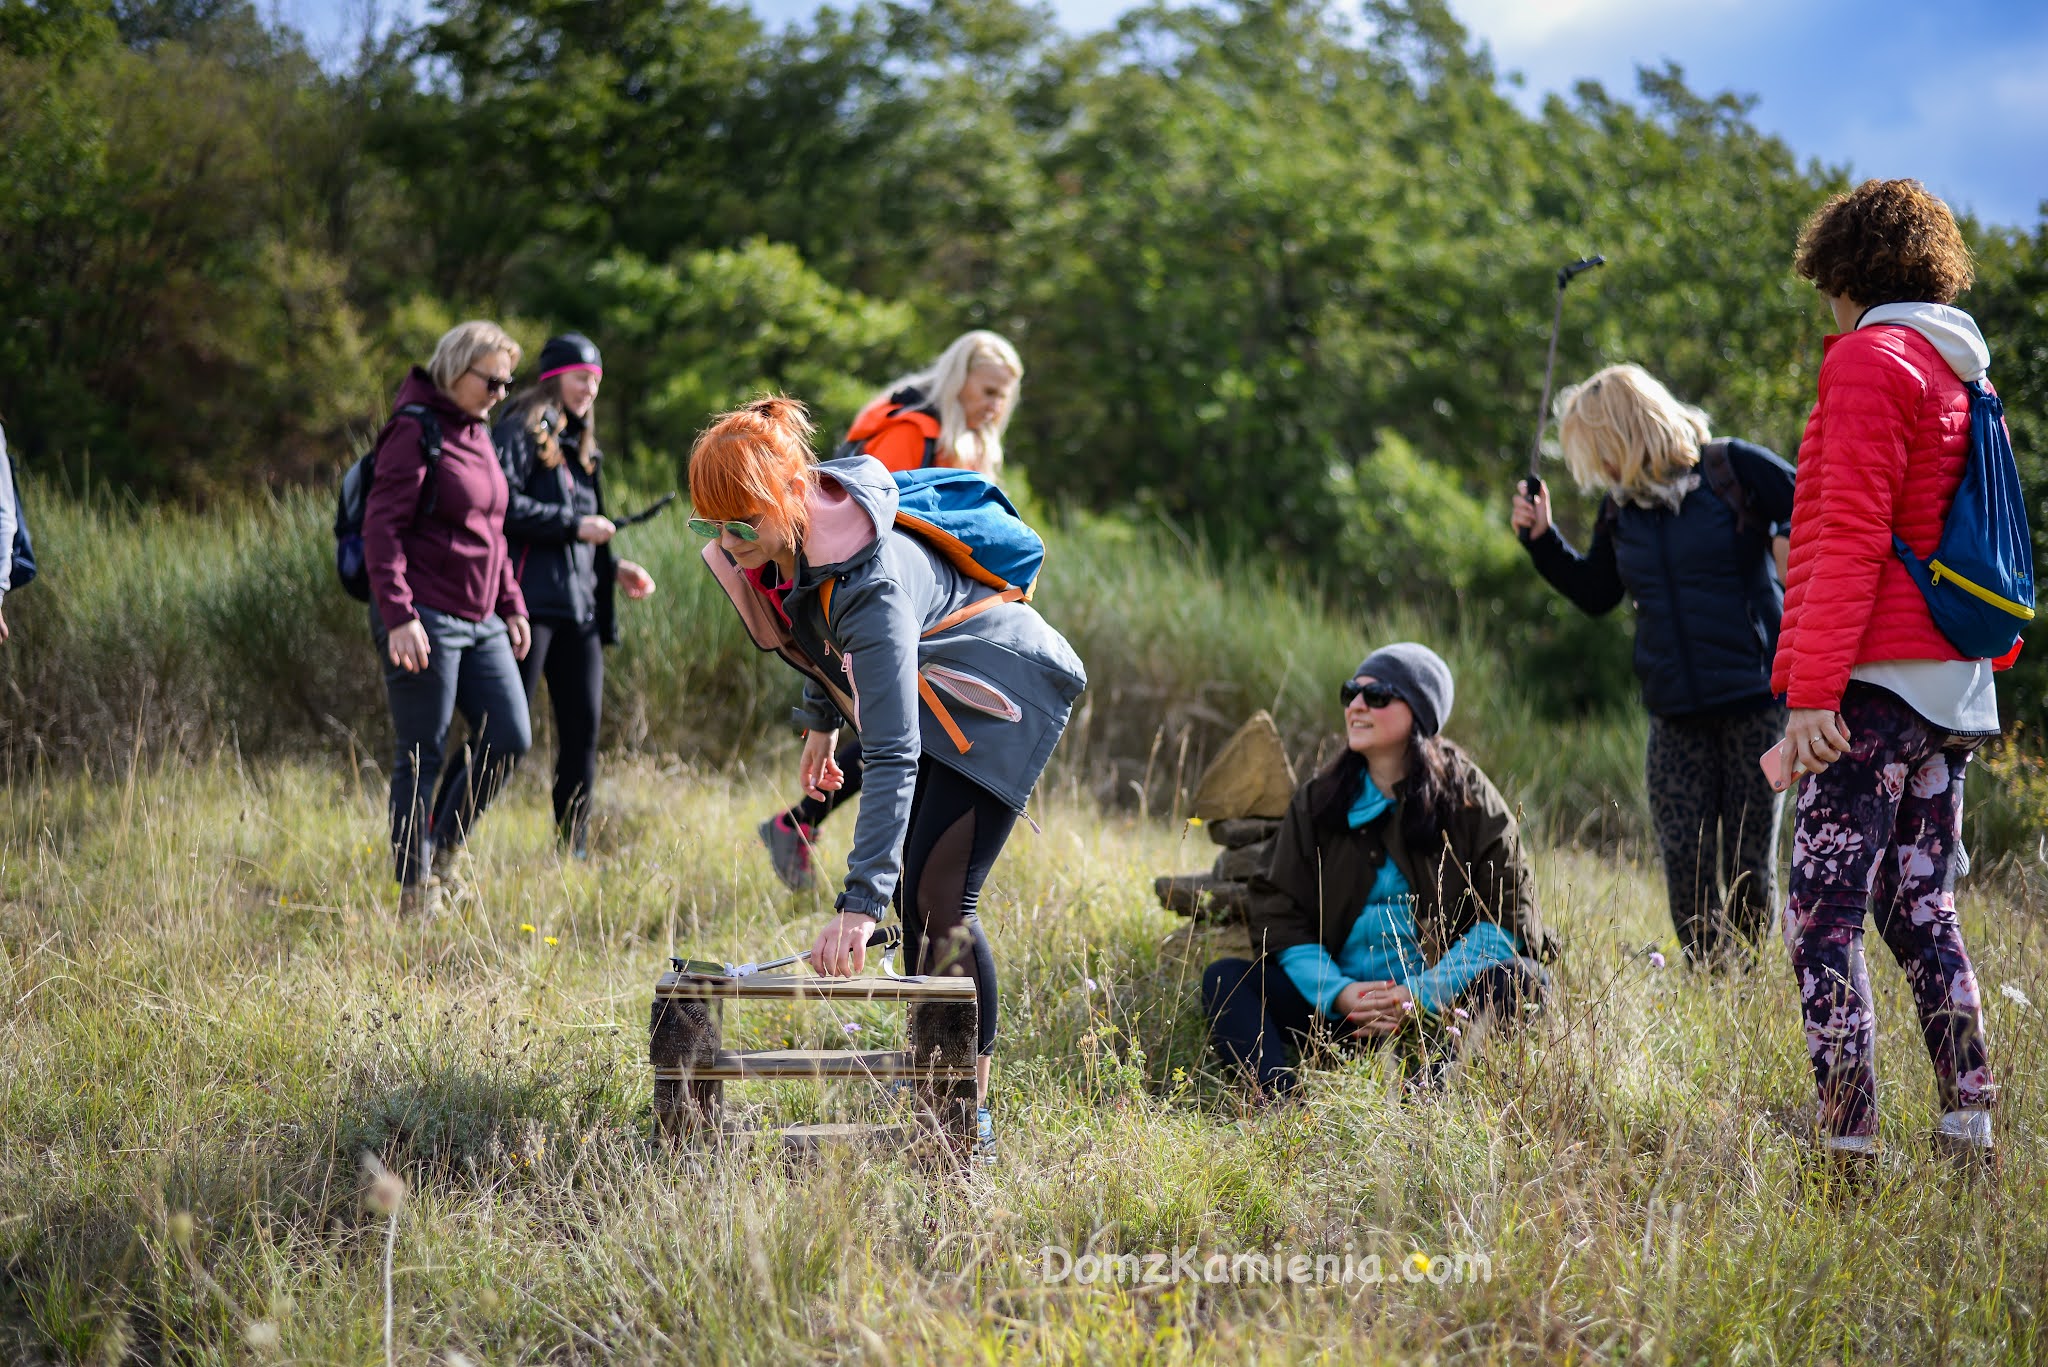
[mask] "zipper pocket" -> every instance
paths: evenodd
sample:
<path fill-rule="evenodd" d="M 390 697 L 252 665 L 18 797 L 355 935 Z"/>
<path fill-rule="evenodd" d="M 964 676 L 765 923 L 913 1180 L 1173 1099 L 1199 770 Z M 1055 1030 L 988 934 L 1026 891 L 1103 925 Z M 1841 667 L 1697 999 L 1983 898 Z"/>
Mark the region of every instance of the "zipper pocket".
<path fill-rule="evenodd" d="M 995 686 L 976 676 L 943 665 L 931 664 L 923 667 L 920 672 L 931 684 L 965 707 L 1008 722 L 1020 722 L 1023 716 L 1021 707 Z"/>
<path fill-rule="evenodd" d="M 1946 580 L 1971 595 L 1999 609 L 2024 621 L 2031 621 L 2035 615 L 2034 610 L 1987 589 L 1956 573 L 1937 560 L 1929 562 L 1932 583 L 1939 584 Z"/>

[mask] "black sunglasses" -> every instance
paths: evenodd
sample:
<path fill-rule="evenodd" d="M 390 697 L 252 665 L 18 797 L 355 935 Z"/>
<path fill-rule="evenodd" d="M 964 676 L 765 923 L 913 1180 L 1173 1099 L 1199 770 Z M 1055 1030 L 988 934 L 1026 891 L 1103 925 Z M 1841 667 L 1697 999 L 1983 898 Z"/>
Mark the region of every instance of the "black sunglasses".
<path fill-rule="evenodd" d="M 1353 679 L 1343 684 L 1340 689 L 1341 704 L 1347 708 L 1356 699 L 1363 699 L 1368 707 L 1374 709 L 1384 708 L 1399 699 L 1399 695 L 1379 684 L 1363 684 Z"/>
<path fill-rule="evenodd" d="M 493 393 L 502 393 L 509 392 L 516 382 L 516 377 L 511 376 L 501 377 L 493 376 L 472 367 L 468 373 L 475 375 L 486 383 L 487 389 Z"/>

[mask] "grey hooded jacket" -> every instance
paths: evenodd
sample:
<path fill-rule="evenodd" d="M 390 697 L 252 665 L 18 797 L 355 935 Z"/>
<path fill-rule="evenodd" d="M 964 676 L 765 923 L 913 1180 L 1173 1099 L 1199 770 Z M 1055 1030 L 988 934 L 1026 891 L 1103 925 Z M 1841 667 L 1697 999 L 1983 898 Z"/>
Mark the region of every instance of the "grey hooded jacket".
<path fill-rule="evenodd" d="M 970 580 L 912 535 L 896 532 L 897 486 L 885 467 L 871 456 L 823 462 L 811 498 L 812 527 L 799 554 L 796 582 L 783 605 L 791 624 L 786 630 L 770 604 L 714 541 L 703 555 L 758 645 L 781 655 L 807 678 L 795 720 L 810 730 L 827 731 L 849 721 L 860 734 L 865 776 L 845 889 L 834 904 L 839 909 L 881 918 L 896 889 L 920 757 L 929 754 L 1021 812 L 1065 727 L 1075 700 L 1086 686 L 1085 669 L 1068 642 L 1026 603 L 1003 603 L 929 637 L 931 627 L 995 591 Z M 938 697 L 968 745 L 964 752 L 920 695 L 920 680 Z"/>

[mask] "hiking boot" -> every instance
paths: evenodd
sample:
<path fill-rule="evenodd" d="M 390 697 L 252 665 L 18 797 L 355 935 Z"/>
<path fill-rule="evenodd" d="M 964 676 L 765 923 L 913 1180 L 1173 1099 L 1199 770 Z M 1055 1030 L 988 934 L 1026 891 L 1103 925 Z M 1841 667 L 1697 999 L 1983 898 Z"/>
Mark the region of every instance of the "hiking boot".
<path fill-rule="evenodd" d="M 997 1147 L 989 1107 L 978 1107 L 976 1139 L 970 1154 L 970 1161 L 976 1165 L 993 1166 L 997 1160 Z"/>
<path fill-rule="evenodd" d="M 1957 1176 L 1972 1180 L 1983 1178 L 1995 1180 L 2001 1169 L 2000 1151 L 1993 1145 L 1977 1143 L 1969 1139 L 1936 1131 L 1929 1134 L 1929 1144 L 1935 1159 L 1951 1168 Z"/>
<path fill-rule="evenodd" d="M 1970 1179 L 1985 1177 L 1996 1178 L 2000 1168 L 2000 1153 L 1993 1141 L 1990 1115 L 1986 1110 L 1950 1112 L 1944 1115 L 1939 1127 L 1928 1136 L 1928 1143 L 1935 1159 L 1948 1165 L 1960 1176 Z"/>
<path fill-rule="evenodd" d="M 1812 1152 L 1808 1175 L 1824 1198 L 1835 1202 L 1855 1204 L 1878 1190 L 1884 1180 L 1882 1152 L 1875 1146 L 1852 1148 L 1823 1140 Z"/>
<path fill-rule="evenodd" d="M 759 837 L 768 851 L 774 873 L 791 890 L 801 892 L 810 890 L 814 882 L 812 855 L 815 827 L 795 821 L 786 810 L 763 823 L 758 829 Z"/>
<path fill-rule="evenodd" d="M 398 914 L 401 919 L 430 920 L 439 914 L 443 905 L 443 891 L 439 881 L 431 878 L 421 882 L 401 885 L 398 907 Z"/>
<path fill-rule="evenodd" d="M 437 844 L 432 853 L 430 867 L 432 878 L 440 884 L 448 895 L 459 896 L 466 892 L 474 877 L 474 859 L 463 846 L 446 846 Z"/>

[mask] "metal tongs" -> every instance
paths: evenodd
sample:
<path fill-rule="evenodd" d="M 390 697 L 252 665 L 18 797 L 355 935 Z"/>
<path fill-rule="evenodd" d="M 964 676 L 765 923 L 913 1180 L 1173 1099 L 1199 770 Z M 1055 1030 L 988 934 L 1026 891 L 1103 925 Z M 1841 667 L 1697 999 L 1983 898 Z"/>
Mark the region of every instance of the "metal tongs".
<path fill-rule="evenodd" d="M 740 979 L 773 972 L 810 959 L 812 950 L 764 962 L 738 964 L 671 956 L 670 961 L 677 973 L 700 978 Z M 898 946 L 902 938 L 902 928 L 899 923 L 870 931 L 869 949 L 889 950 Z"/>

